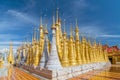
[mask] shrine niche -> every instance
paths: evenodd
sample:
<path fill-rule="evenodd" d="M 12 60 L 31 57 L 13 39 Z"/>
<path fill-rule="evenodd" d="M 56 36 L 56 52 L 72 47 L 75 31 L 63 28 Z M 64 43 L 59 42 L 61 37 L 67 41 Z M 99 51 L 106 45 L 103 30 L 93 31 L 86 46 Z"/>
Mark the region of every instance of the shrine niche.
<path fill-rule="evenodd" d="M 108 57 L 111 63 L 114 64 L 120 64 L 120 48 L 119 50 L 118 46 L 112 46 L 104 45 L 103 48 L 105 51 L 106 49 L 108 53 Z"/>

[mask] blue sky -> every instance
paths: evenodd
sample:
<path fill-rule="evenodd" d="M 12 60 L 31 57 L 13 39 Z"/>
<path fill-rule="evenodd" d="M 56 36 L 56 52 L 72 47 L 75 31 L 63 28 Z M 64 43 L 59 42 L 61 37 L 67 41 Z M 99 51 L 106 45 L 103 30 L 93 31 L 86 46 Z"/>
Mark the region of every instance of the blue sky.
<path fill-rule="evenodd" d="M 43 24 L 47 23 L 48 25 L 48 27 L 49 31 L 51 26 L 52 20 L 52 15 L 55 14 L 55 11 L 58 6 L 59 8 L 59 12 L 61 20 L 62 18 L 62 23 L 65 18 L 66 22 L 66 30 L 68 34 L 69 32 L 70 25 L 71 23 L 74 28 L 76 17 L 78 20 L 79 28 L 81 33 L 87 33 L 91 35 L 89 36 L 95 37 L 99 40 L 104 44 L 107 43 L 110 45 L 115 45 L 120 43 L 120 7 L 119 2 L 120 4 L 120 0 L 0 0 L 0 44 L 0 49 L 7 47 L 10 41 L 13 41 L 15 46 L 13 47 L 15 48 L 17 44 L 21 44 L 21 42 L 25 39 L 26 35 L 28 35 L 30 39 L 30 35 L 31 36 L 33 32 L 33 28 L 36 27 L 38 28 L 40 23 L 40 17 L 43 16 Z"/>

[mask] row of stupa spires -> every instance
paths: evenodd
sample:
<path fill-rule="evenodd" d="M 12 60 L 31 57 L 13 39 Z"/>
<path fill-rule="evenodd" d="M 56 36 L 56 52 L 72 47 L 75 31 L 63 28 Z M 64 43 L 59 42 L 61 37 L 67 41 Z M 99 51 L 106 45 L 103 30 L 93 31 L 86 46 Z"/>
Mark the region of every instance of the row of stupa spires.
<path fill-rule="evenodd" d="M 57 9 L 56 18 L 56 23 L 54 17 L 53 18 L 52 31 L 55 30 L 55 41 L 57 49 L 57 51 L 60 63 L 63 67 L 79 65 L 83 64 L 99 62 L 104 62 L 108 61 L 107 52 L 107 51 L 102 49 L 102 44 L 100 43 L 97 44 L 96 41 L 94 41 L 93 45 L 89 39 L 87 40 L 85 36 L 82 36 L 82 40 L 79 39 L 80 35 L 79 34 L 79 30 L 78 25 L 76 20 L 75 37 L 74 39 L 72 28 L 71 27 L 70 35 L 69 39 L 65 30 L 64 28 L 64 32 L 62 32 L 61 25 L 61 21 L 58 14 L 58 10 Z M 46 64 L 42 64 L 43 60 L 44 61 L 47 63 L 49 55 L 53 53 L 50 53 L 52 48 L 51 46 L 52 46 L 50 39 L 48 37 L 49 32 L 48 34 L 47 28 L 43 28 L 42 19 L 41 17 L 41 24 L 39 28 L 40 28 L 40 32 L 39 37 L 40 37 L 39 41 L 35 36 L 37 35 L 35 31 L 34 30 L 34 35 L 32 39 L 32 43 L 31 44 L 28 42 L 22 46 L 19 47 L 17 51 L 17 55 L 18 55 L 16 59 L 16 63 L 19 63 L 27 65 L 32 65 L 36 67 L 39 66 L 44 66 L 44 68 Z M 44 58 L 46 59 L 43 59 Z"/>

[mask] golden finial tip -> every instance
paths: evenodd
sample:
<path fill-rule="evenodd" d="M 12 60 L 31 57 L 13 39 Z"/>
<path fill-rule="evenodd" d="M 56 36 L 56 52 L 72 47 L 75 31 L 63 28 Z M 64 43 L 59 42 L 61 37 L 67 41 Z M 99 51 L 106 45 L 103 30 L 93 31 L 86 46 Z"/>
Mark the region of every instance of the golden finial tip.
<path fill-rule="evenodd" d="M 78 25 L 77 21 L 77 17 L 76 20 L 76 25 Z"/>

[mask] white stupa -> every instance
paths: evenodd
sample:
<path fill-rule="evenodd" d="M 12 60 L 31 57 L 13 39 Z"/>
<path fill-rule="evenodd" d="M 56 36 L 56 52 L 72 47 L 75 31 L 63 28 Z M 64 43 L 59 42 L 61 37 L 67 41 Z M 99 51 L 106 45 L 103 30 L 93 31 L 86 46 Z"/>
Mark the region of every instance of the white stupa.
<path fill-rule="evenodd" d="M 55 29 L 57 28 L 53 27 L 52 28 L 52 39 L 51 50 L 50 54 L 48 58 L 48 61 L 46 67 L 50 70 L 57 70 L 62 69 L 62 68 L 58 55 L 58 53 L 56 45 L 56 38 Z"/>

